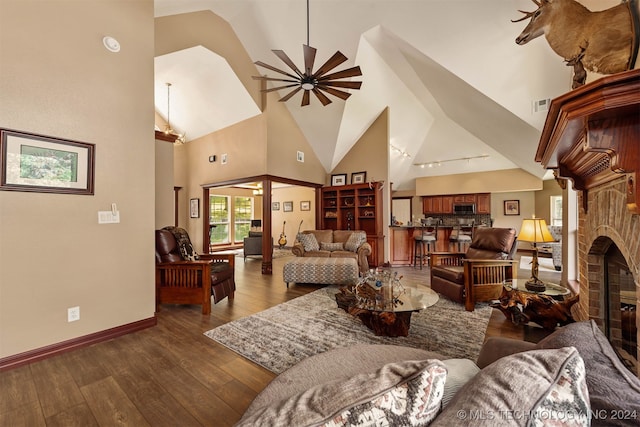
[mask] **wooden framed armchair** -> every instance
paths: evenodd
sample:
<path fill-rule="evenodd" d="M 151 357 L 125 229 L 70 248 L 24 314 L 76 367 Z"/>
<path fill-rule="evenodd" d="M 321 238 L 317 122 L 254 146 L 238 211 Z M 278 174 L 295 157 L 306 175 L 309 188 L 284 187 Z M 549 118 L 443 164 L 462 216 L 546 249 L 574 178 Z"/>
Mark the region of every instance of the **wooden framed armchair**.
<path fill-rule="evenodd" d="M 467 311 L 473 311 L 476 302 L 498 299 L 502 292 L 504 280 L 513 279 L 514 269 L 517 273 L 517 264 L 513 259 L 516 249 L 516 230 L 512 228 L 502 228 L 482 227 L 476 229 L 473 239 L 467 252 L 435 252 L 431 254 L 430 265 L 431 288 L 450 299 L 464 304 Z"/>
<path fill-rule="evenodd" d="M 226 297 L 233 299 L 235 288 L 234 272 L 235 268 L 235 254 L 210 254 L 200 255 L 196 254 L 185 230 L 177 227 L 166 227 L 155 232 L 156 248 L 156 311 L 162 303 L 183 304 L 197 304 L 202 305 L 202 314 L 210 314 L 211 308 L 211 296 L 216 304 Z"/>

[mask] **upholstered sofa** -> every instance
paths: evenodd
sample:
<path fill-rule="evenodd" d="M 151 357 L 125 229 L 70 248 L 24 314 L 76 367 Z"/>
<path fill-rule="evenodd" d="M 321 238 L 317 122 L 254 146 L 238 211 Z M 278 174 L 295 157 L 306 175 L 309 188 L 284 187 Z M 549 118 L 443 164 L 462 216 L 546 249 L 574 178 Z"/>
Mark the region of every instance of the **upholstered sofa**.
<path fill-rule="evenodd" d="M 364 231 L 340 230 L 305 230 L 298 234 L 295 242 L 292 248 L 292 252 L 299 257 L 332 257 L 353 258 L 357 261 L 359 272 L 364 273 L 369 270 L 368 257 L 371 253 L 371 246 L 366 240 L 366 234 Z"/>
<path fill-rule="evenodd" d="M 637 425 L 640 417 L 640 380 L 622 364 L 604 335 L 592 320 L 563 326 L 536 344 L 505 338 L 489 338 L 484 344 L 476 362 L 464 359 L 448 359 L 436 353 L 420 349 L 389 345 L 354 345 L 335 349 L 307 358 L 278 376 L 254 399 L 237 426 L 264 426 L 351 425 L 366 419 L 369 425 L 422 425 L 441 426 L 470 425 L 512 426 L 539 425 L 567 425 L 618 426 Z"/>

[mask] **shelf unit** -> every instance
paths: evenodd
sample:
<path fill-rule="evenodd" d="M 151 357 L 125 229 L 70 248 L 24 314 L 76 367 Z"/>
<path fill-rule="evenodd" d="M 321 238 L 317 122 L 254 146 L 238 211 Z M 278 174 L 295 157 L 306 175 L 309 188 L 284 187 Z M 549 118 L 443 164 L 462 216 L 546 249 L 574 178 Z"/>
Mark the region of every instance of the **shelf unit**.
<path fill-rule="evenodd" d="M 382 227 L 382 195 L 379 182 L 374 183 L 356 184 L 341 186 L 325 187 L 321 189 L 320 212 L 320 229 L 344 230 L 362 230 L 366 232 L 368 242 L 372 248 L 372 253 L 369 258 L 369 265 L 374 267 L 382 263 L 384 252 L 383 248 L 384 238 Z"/>

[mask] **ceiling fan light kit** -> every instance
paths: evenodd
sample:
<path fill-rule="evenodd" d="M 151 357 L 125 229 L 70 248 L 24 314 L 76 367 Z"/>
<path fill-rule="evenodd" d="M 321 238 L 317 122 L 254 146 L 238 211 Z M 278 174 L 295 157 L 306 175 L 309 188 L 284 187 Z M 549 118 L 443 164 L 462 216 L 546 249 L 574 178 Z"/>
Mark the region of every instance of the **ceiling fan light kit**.
<path fill-rule="evenodd" d="M 288 78 L 276 78 L 265 76 L 252 76 L 253 79 L 265 81 L 283 82 L 288 84 L 268 89 L 261 90 L 264 92 L 270 92 L 288 88 L 294 88 L 278 101 L 285 102 L 290 99 L 301 90 L 304 90 L 301 106 L 309 105 L 311 91 L 325 107 L 332 102 L 323 92 L 345 100 L 352 94 L 335 88 L 354 89 L 360 89 L 362 82 L 343 81 L 339 79 L 361 76 L 362 74 L 359 66 L 353 67 L 329 74 L 326 74 L 349 59 L 338 51 L 313 73 L 313 67 L 317 50 L 309 45 L 309 0 L 307 0 L 307 44 L 303 45 L 304 65 L 304 72 L 300 71 L 283 50 L 273 50 L 271 51 L 296 74 L 284 71 L 260 61 L 255 61 L 256 65 L 285 76 Z"/>

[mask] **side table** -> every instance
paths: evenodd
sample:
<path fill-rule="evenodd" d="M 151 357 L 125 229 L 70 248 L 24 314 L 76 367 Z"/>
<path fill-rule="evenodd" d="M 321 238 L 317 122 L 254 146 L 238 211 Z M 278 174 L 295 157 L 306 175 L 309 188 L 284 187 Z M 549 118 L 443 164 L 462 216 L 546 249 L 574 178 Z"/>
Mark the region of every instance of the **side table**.
<path fill-rule="evenodd" d="M 499 300 L 491 304 L 492 307 L 501 310 L 507 319 L 511 320 L 515 325 L 527 324 L 531 322 L 535 322 L 547 330 L 554 330 L 558 325 L 562 326 L 574 322 L 570 309 L 579 299 L 579 295 L 571 296 L 568 289 L 556 284 L 548 283 L 544 292 L 535 292 L 527 290 L 524 286 L 525 279 L 506 280 L 503 284 L 503 291 Z"/>

